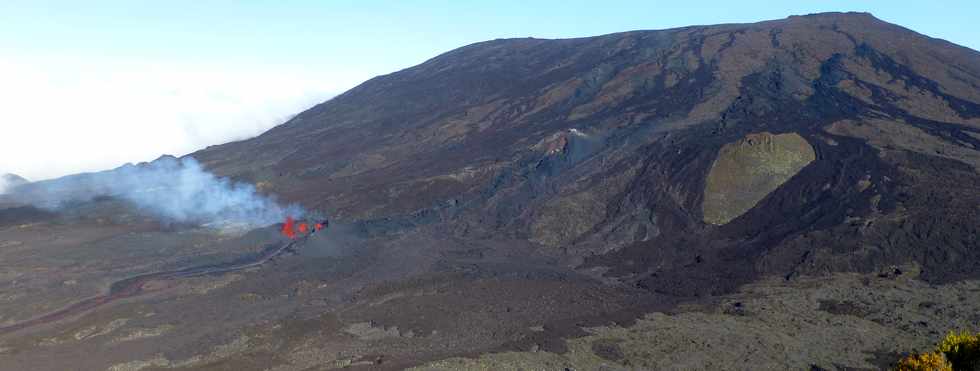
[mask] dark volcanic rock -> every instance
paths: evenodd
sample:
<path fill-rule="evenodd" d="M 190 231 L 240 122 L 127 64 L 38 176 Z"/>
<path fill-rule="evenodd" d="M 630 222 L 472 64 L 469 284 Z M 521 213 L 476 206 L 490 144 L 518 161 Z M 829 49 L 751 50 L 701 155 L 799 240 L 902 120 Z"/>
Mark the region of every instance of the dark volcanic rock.
<path fill-rule="evenodd" d="M 192 155 L 216 173 L 257 183 L 259 189 L 386 233 L 430 224 L 455 237 L 520 239 L 537 242 L 543 251 L 584 267 L 606 267 L 605 274 L 628 285 L 680 296 L 724 293 L 765 273 L 785 276 L 842 271 L 875 272 L 885 267 L 913 262 L 922 268 L 922 279 L 940 283 L 980 275 L 979 221 L 980 212 L 980 53 L 893 25 L 863 13 L 825 13 L 765 22 L 630 32 L 566 40 L 519 39 L 493 40 L 453 50 L 412 68 L 376 78 L 307 111 L 254 139 L 211 147 Z M 724 157 L 725 148 L 760 136 L 791 134 L 802 157 L 783 168 L 765 170 L 750 181 L 711 187 L 710 199 L 720 205 L 738 205 L 704 221 L 709 173 L 717 160 L 740 172 L 761 169 L 756 163 L 736 163 L 754 155 Z M 759 190 L 739 189 L 746 184 L 766 184 Z M 732 200 L 751 192 L 751 201 Z"/>

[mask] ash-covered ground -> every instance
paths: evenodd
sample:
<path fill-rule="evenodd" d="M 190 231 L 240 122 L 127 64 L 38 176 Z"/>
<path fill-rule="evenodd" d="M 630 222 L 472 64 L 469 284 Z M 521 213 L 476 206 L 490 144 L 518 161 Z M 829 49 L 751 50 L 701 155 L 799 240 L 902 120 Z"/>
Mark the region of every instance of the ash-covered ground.
<path fill-rule="evenodd" d="M 338 223 L 296 241 L 296 246 L 260 266 L 208 275 L 159 279 L 145 283 L 142 293 L 0 335 L 0 370 L 58 370 L 257 369 L 292 370 L 348 368 L 365 369 L 638 369 L 738 368 L 749 364 L 778 369 L 853 367 L 872 369 L 893 363 L 901 354 L 925 347 L 952 328 L 966 328 L 980 321 L 980 281 L 931 286 L 919 280 L 914 266 L 866 274 L 838 274 L 822 277 L 770 277 L 724 296 L 681 299 L 605 282 L 601 276 L 572 268 L 526 241 L 490 240 L 474 242 L 450 238 L 428 228 L 382 235 L 363 225 Z M 163 227 L 152 218 L 133 213 L 122 201 L 102 200 L 79 206 L 79 212 L 48 213 L 24 206 L 2 210 L 2 326 L 9 326 L 110 291 L 111 284 L 139 275 L 248 260 L 266 246 L 290 242 L 275 225 L 241 234 L 188 226 Z"/>

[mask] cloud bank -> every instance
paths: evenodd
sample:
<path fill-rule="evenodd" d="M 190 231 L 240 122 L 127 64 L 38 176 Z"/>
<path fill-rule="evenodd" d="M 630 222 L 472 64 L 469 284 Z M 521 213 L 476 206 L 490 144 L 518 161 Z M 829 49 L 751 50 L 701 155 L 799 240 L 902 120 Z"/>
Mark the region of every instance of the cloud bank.
<path fill-rule="evenodd" d="M 246 65 L 228 66 L 199 63 L 183 64 L 109 58 L 5 58 L 0 58 L 0 98 L 4 108 L 0 114 L 0 174 L 10 172 L 35 180 L 48 179 L 68 174 L 113 168 L 129 162 L 147 161 L 166 153 L 182 155 L 207 146 L 251 137 L 287 120 L 290 116 L 327 99 L 356 81 L 341 81 L 316 73 L 279 66 Z"/>

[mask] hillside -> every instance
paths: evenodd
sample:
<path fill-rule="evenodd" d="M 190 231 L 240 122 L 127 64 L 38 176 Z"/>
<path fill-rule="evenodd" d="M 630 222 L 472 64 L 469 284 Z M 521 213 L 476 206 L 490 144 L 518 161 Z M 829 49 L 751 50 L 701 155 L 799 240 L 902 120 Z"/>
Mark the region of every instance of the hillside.
<path fill-rule="evenodd" d="M 686 295 L 726 292 L 760 274 L 794 275 L 835 271 L 870 272 L 912 262 L 922 265 L 924 280 L 944 282 L 980 275 L 977 227 L 980 199 L 980 53 L 890 24 L 863 13 L 826 13 L 755 23 L 630 32 L 567 40 L 515 39 L 488 41 L 453 50 L 415 67 L 373 79 L 253 139 L 211 147 L 192 155 L 216 173 L 257 183 L 263 190 L 345 220 L 375 221 L 375 227 L 392 229 L 438 224 L 458 238 L 528 240 L 569 260 L 584 259 L 580 267 L 608 267 L 606 275 L 659 292 Z"/>

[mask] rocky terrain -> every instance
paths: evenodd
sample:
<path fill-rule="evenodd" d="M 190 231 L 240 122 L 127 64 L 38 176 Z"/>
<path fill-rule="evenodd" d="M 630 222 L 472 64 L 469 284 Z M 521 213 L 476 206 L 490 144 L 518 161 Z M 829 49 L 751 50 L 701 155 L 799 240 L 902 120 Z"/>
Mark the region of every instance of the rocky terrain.
<path fill-rule="evenodd" d="M 980 53 L 857 13 L 824 13 L 764 22 L 629 32 L 578 39 L 505 39 L 467 45 L 405 70 L 378 77 L 302 113 L 256 138 L 209 147 L 190 155 L 215 175 L 252 184 L 261 192 L 332 217 L 332 227 L 301 242 L 289 254 L 241 271 L 147 283 L 145 295 L 123 299 L 78 315 L 0 335 L 0 370 L 112 369 L 500 369 L 885 369 L 905 353 L 926 348 L 950 329 L 978 329 L 980 316 Z M 284 239 L 271 226 L 236 235 L 197 225 L 166 225 L 117 199 L 97 199 L 54 212 L 4 198 L 0 204 L 0 327 L 12 325 L 105 292 L 111 283 L 137 275 L 238 259 Z"/>

